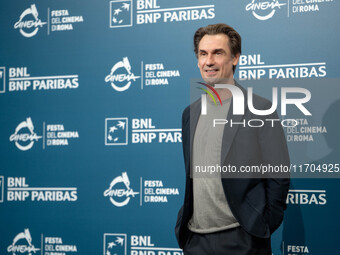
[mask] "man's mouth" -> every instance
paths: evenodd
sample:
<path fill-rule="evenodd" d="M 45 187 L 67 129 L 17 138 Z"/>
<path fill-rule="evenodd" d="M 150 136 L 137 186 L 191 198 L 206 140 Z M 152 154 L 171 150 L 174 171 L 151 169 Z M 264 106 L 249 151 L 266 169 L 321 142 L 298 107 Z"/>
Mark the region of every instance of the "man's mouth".
<path fill-rule="evenodd" d="M 205 71 L 208 75 L 212 75 L 217 73 L 218 69 L 208 69 L 210 70 L 205 70 Z"/>

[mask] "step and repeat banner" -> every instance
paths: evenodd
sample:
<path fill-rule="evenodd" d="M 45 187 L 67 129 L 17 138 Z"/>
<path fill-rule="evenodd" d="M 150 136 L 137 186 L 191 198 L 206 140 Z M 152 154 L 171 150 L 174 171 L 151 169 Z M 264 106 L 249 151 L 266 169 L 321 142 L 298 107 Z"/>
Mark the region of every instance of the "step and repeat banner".
<path fill-rule="evenodd" d="M 234 76 L 242 86 L 254 88 L 254 92 L 272 100 L 272 87 L 278 87 L 279 99 L 284 87 L 304 87 L 312 96 L 304 105 L 312 115 L 303 114 L 298 107 L 287 106 L 289 114 L 284 117 L 278 106 L 278 113 L 282 119 L 296 119 L 284 122 L 291 160 L 292 180 L 283 224 L 272 237 L 273 255 L 338 254 L 337 239 L 340 225 L 338 189 L 339 185 L 340 125 L 339 50 L 340 36 L 338 28 L 340 21 L 338 0 L 171 0 L 103 0 L 99 1 L 61 0 L 15 0 L 0 2 L 0 113 L 0 255 L 38 254 L 43 255 L 128 255 L 181 255 L 174 234 L 177 212 L 183 202 L 185 178 L 182 152 L 181 121 L 182 110 L 190 103 L 190 80 L 200 77 L 192 41 L 193 34 L 199 27 L 215 23 L 226 23 L 235 28 L 242 37 L 242 55 Z"/>

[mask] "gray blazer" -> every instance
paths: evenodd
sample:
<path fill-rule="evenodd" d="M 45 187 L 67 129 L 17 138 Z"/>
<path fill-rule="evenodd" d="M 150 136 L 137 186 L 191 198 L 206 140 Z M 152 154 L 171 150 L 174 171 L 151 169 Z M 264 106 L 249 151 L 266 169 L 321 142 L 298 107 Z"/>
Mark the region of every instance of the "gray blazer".
<path fill-rule="evenodd" d="M 289 172 L 283 177 L 270 176 L 270 178 L 251 178 L 251 176 L 244 178 L 222 178 L 222 183 L 225 195 L 233 214 L 243 229 L 252 235 L 263 238 L 268 238 L 280 225 L 283 219 L 283 213 L 286 208 L 285 202 L 289 188 Z M 265 164 L 289 166 L 290 162 L 285 136 L 280 122 L 276 122 L 273 128 L 270 122 L 265 121 L 265 126 L 258 128 L 244 127 L 239 125 L 225 126 L 222 141 L 222 148 L 221 153 L 222 165 L 230 165 L 238 167 L 246 165 L 258 165 Z M 192 144 L 195 131 L 201 110 L 201 100 L 198 100 L 185 109 L 182 116 L 182 141 L 186 175 L 186 181 L 184 201 L 183 205 L 179 211 L 175 228 L 175 232 L 178 243 L 181 248 L 185 246 L 189 233 L 187 226 L 193 212 L 193 183 L 190 177 L 190 171 Z M 247 120 L 252 119 L 279 119 L 276 112 L 268 116 L 257 116 L 250 112 L 246 104 L 247 100 L 246 90 L 236 83 L 236 86 L 241 89 L 245 97 L 245 111 L 244 115 L 233 115 L 233 100 L 226 118 L 228 121 L 241 122 L 243 119 Z M 266 99 L 253 94 L 253 104 L 256 109 L 269 109 L 272 103 Z"/>

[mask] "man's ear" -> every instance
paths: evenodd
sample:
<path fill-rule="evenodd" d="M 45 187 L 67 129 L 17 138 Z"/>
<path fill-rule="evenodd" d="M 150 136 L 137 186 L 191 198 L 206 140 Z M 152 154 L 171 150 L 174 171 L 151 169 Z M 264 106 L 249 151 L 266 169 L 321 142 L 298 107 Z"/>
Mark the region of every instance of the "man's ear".
<path fill-rule="evenodd" d="M 241 53 L 237 53 L 232 60 L 232 62 L 233 66 L 237 66 L 239 60 L 240 54 Z"/>

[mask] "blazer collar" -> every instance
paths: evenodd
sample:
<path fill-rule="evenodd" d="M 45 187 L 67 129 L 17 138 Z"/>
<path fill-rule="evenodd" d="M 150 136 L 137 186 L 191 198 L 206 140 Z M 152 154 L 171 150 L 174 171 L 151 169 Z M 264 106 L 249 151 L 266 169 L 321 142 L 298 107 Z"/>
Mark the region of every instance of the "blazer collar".
<path fill-rule="evenodd" d="M 233 115 L 233 99 L 232 97 L 230 108 L 226 118 L 228 120 L 228 124 L 226 124 L 224 128 L 222 140 L 221 155 L 221 164 L 222 166 L 229 152 L 234 138 L 240 125 L 234 125 L 230 127 L 229 125 L 231 120 L 235 123 L 236 122 L 241 122 L 245 115 Z M 192 153 L 194 136 L 199 118 L 201 113 L 201 98 L 191 105 L 190 110 L 190 157 L 188 158 L 192 159 Z M 235 81 L 235 86 L 241 89 L 244 96 L 244 101 L 245 105 L 244 108 L 246 113 L 247 107 L 247 94 L 246 90 Z"/>
<path fill-rule="evenodd" d="M 231 102 L 231 104 L 226 118 L 228 122 L 225 126 L 224 129 L 222 141 L 221 154 L 221 166 L 223 165 L 227 156 L 229 152 L 235 136 L 240 125 L 234 125 L 230 126 L 230 122 L 241 122 L 244 117 L 244 115 L 235 115 L 233 114 L 234 102 L 232 97 Z M 244 96 L 244 112 L 248 111 L 247 110 L 247 94 L 246 90 L 235 81 L 235 86 L 236 86 L 241 89 L 242 92 Z"/>
<path fill-rule="evenodd" d="M 190 165 L 192 162 L 192 158 L 193 146 L 194 136 L 198 122 L 201 112 L 201 97 L 200 99 L 193 103 L 191 107 L 190 108 L 190 121 L 189 126 L 190 124 L 190 152 L 189 150 L 190 155 L 188 155 L 190 159 Z"/>

